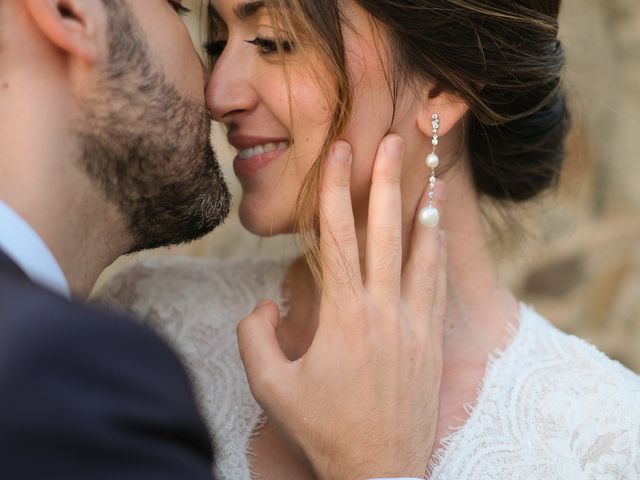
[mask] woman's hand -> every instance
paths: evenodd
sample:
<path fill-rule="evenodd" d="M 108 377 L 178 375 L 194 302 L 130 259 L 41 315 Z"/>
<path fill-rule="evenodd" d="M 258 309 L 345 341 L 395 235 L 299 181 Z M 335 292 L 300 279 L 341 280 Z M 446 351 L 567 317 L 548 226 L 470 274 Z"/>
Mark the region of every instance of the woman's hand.
<path fill-rule="evenodd" d="M 298 361 L 289 361 L 279 347 L 276 336 L 280 313 L 274 303 L 264 302 L 238 326 L 239 347 L 253 395 L 280 429 L 306 455 L 318 477 L 325 479 L 360 479 L 378 477 L 423 476 L 434 445 L 438 414 L 443 344 L 443 326 L 446 301 L 445 247 L 438 229 L 428 229 L 419 224 L 417 214 L 427 201 L 426 196 L 417 207 L 408 260 L 403 270 L 402 223 L 400 182 L 403 142 L 396 134 L 384 139 L 378 151 L 374 167 L 370 200 L 364 278 L 360 270 L 360 261 L 350 194 L 351 148 L 340 141 L 327 161 L 321 191 L 321 256 L 323 279 L 319 325 L 311 347 Z M 441 207 L 441 185 L 434 201 Z"/>

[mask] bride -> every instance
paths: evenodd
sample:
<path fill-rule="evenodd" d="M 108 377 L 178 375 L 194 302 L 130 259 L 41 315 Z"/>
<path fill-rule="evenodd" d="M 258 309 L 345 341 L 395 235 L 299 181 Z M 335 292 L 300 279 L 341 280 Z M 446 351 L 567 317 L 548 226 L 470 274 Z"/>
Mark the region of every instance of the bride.
<path fill-rule="evenodd" d="M 293 452 L 251 396 L 237 348 L 235 326 L 263 297 L 276 300 L 283 316 L 277 334 L 282 351 L 292 360 L 303 355 L 314 337 L 319 305 L 317 248 L 318 183 L 329 146 L 338 138 L 353 146 L 352 198 L 359 244 L 365 246 L 368 195 L 375 149 L 389 131 L 405 138 L 402 187 L 405 225 L 410 230 L 415 206 L 433 176 L 444 181 L 446 194 L 437 185 L 431 192 L 446 199 L 439 209 L 440 227 L 447 233 L 448 292 L 443 369 L 436 446 L 426 473 L 431 479 L 526 478 L 640 478 L 640 382 L 636 376 L 583 341 L 559 332 L 531 308 L 520 304 L 499 280 L 487 243 L 480 206 L 480 197 L 497 202 L 525 202 L 552 186 L 559 175 L 569 120 L 561 84 L 565 56 L 557 37 L 560 0 L 403 0 L 271 0 L 267 1 L 211 0 L 212 40 L 207 46 L 214 63 L 207 99 L 215 119 L 227 126 L 229 142 L 239 151 L 233 167 L 244 189 L 239 214 L 246 229 L 261 236 L 300 232 L 305 256 L 282 260 L 249 259 L 226 261 L 183 259 L 148 259 L 122 273 L 101 291 L 101 298 L 127 309 L 158 330 L 178 348 L 191 371 L 220 455 L 215 470 L 222 479 L 248 479 L 252 474 L 271 479 L 314 478 L 306 463 Z M 438 217 L 432 209 L 424 214 L 424 223 L 436 224 Z"/>

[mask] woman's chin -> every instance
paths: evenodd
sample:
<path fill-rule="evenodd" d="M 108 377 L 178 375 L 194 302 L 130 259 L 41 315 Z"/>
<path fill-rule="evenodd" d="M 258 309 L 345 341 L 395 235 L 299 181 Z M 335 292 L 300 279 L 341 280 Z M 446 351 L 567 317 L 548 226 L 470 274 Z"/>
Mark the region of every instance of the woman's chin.
<path fill-rule="evenodd" d="M 256 208 L 251 208 L 241 203 L 239 210 L 239 215 L 240 221 L 244 228 L 254 235 L 262 237 L 271 237 L 282 234 L 293 233 L 293 228 L 290 221 L 286 220 L 280 216 L 273 214 L 273 212 L 266 212 Z"/>

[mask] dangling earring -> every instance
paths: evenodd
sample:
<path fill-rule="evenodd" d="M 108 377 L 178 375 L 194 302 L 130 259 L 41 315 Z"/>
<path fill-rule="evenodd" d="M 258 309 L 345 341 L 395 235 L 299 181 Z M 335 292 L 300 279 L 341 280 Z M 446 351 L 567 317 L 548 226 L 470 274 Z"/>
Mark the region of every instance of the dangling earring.
<path fill-rule="evenodd" d="M 429 205 L 421 210 L 419 216 L 420 221 L 425 227 L 434 228 L 438 226 L 440 219 L 439 211 L 433 205 L 434 188 L 436 181 L 436 174 L 435 170 L 439 165 L 440 161 L 436 153 L 436 148 L 439 142 L 438 138 L 439 124 L 440 121 L 439 116 L 436 112 L 432 117 L 433 136 L 432 141 L 433 150 L 426 158 L 427 167 L 431 169 L 431 175 L 429 179 L 429 190 L 428 188 Z"/>

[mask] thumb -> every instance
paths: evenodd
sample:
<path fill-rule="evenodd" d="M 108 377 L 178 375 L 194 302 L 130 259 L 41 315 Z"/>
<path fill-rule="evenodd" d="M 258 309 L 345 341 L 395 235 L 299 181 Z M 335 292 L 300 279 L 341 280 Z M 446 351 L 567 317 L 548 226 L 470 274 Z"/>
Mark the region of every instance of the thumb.
<path fill-rule="evenodd" d="M 251 314 L 242 320 L 237 327 L 238 344 L 241 357 L 252 393 L 256 400 L 264 407 L 275 394 L 278 384 L 283 380 L 282 376 L 284 368 L 290 363 L 282 351 L 277 340 L 276 333 L 280 318 L 279 309 L 272 301 L 262 301 Z"/>

